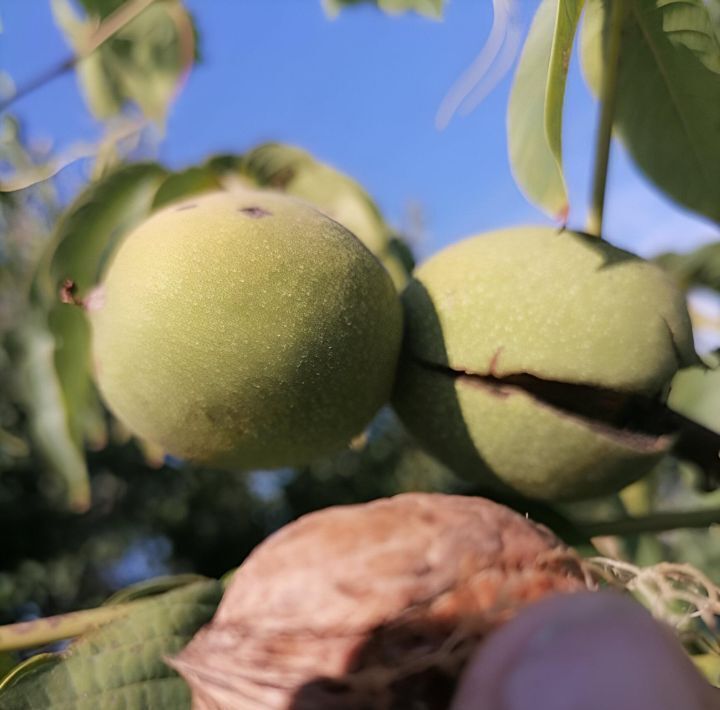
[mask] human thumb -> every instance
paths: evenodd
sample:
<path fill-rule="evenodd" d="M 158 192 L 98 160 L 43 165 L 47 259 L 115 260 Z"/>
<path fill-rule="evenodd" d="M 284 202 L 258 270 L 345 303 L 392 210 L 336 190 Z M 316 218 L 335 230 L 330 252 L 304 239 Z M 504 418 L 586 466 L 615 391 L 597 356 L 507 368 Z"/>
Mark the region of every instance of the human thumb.
<path fill-rule="evenodd" d="M 612 591 L 555 596 L 532 605 L 488 638 L 470 661 L 462 677 L 451 710 L 720 710 L 720 693 L 701 676 L 670 631 L 657 622 L 636 602 Z"/>

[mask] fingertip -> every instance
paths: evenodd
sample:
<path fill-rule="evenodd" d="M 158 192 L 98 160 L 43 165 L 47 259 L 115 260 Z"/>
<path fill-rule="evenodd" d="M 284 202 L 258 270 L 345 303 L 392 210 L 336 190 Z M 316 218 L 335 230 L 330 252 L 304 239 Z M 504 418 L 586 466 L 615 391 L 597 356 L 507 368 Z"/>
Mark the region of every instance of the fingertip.
<path fill-rule="evenodd" d="M 529 607 L 487 639 L 469 662 L 453 701 L 452 710 L 593 710 L 707 710 L 720 707 L 717 695 L 697 671 L 671 632 L 659 624 L 640 605 L 628 598 L 614 592 L 590 592 L 552 596 Z"/>

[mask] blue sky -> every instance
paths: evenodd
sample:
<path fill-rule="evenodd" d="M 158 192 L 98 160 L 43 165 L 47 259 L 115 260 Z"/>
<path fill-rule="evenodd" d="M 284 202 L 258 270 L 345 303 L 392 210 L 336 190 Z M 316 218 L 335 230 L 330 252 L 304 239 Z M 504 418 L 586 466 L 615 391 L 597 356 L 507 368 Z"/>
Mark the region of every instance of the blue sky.
<path fill-rule="evenodd" d="M 442 23 L 410 15 L 391 19 L 369 6 L 352 9 L 329 21 L 317 0 L 187 0 L 201 32 L 203 62 L 195 68 L 170 115 L 159 158 L 175 168 L 193 163 L 217 151 L 243 151 L 261 141 L 278 140 L 299 144 L 358 179 L 374 196 L 391 222 L 402 227 L 411 204 L 422 207 L 427 233 L 419 249 L 423 257 L 464 236 L 507 225 L 546 221 L 524 198 L 513 182 L 508 162 L 505 135 L 505 113 L 511 80 L 509 74 L 469 117 L 456 117 L 443 132 L 435 128 L 435 114 L 444 95 L 481 50 L 493 20 L 491 0 L 451 0 Z M 612 159 L 606 225 L 608 240 L 646 255 L 667 249 L 686 250 L 718 235 L 709 223 L 693 217 L 665 201 L 637 175 L 621 149 L 615 148 Z M 53 22 L 48 0 L 0 0 L 3 33 L 0 37 L 0 66 L 20 84 L 65 57 L 68 49 Z M 99 137 L 100 129 L 85 109 L 73 76 L 64 76 L 18 102 L 13 110 L 25 120 L 32 139 L 51 140 L 57 149 Z M 571 225 L 582 226 L 585 219 L 596 113 L 576 65 L 571 68 L 564 140 L 566 169 L 571 195 Z M 525 29 L 537 1 L 518 0 Z"/>

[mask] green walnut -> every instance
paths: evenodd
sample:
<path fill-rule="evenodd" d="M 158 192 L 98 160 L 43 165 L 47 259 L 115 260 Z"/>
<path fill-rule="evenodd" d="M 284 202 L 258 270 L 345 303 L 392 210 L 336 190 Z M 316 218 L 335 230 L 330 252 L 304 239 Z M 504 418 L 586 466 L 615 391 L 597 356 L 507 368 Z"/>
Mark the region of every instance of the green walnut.
<path fill-rule="evenodd" d="M 156 213 L 123 240 L 100 285 L 86 301 L 93 332 L 93 357 L 99 389 L 113 413 L 133 431 L 176 457 L 222 467 L 255 468 L 300 464 L 344 446 L 390 397 L 402 332 L 402 309 L 391 280 L 376 258 L 348 230 L 306 204 L 281 194 L 241 190 L 194 197 Z"/>
<path fill-rule="evenodd" d="M 661 269 L 633 255 L 587 235 L 544 227 L 528 227 L 502 230 L 470 238 L 445 249 L 420 267 L 402 295 L 406 319 L 406 334 L 394 399 L 395 408 L 408 428 L 428 450 L 458 473 L 478 483 L 511 488 L 527 496 L 555 500 L 590 497 L 615 491 L 646 473 L 673 444 L 673 433 L 652 414 L 662 400 L 677 369 L 697 362 L 685 300 Z"/>
<path fill-rule="evenodd" d="M 403 243 L 392 235 L 377 207 L 364 189 L 353 179 L 329 165 L 317 160 L 305 150 L 289 145 L 277 143 L 268 143 L 255 148 L 243 157 L 243 173 L 260 186 L 274 189 L 304 200 L 345 226 L 362 241 L 379 260 L 388 271 L 399 290 L 407 283 L 408 273 L 398 250 L 402 251 Z"/>

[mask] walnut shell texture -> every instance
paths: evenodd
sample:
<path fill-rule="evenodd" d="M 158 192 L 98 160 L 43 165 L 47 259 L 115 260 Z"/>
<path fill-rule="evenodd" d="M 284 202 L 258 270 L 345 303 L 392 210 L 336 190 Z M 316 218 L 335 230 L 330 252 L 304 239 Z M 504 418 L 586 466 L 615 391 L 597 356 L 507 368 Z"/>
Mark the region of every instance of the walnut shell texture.
<path fill-rule="evenodd" d="M 236 572 L 214 618 L 171 663 L 191 686 L 194 710 L 265 709 L 290 710 L 447 708 L 464 664 L 480 640 L 527 604 L 551 593 L 580 591 L 594 586 L 579 557 L 545 528 L 509 509 L 483 498 L 421 493 L 409 493 L 364 504 L 333 507 L 301 517 L 264 541 Z"/>

